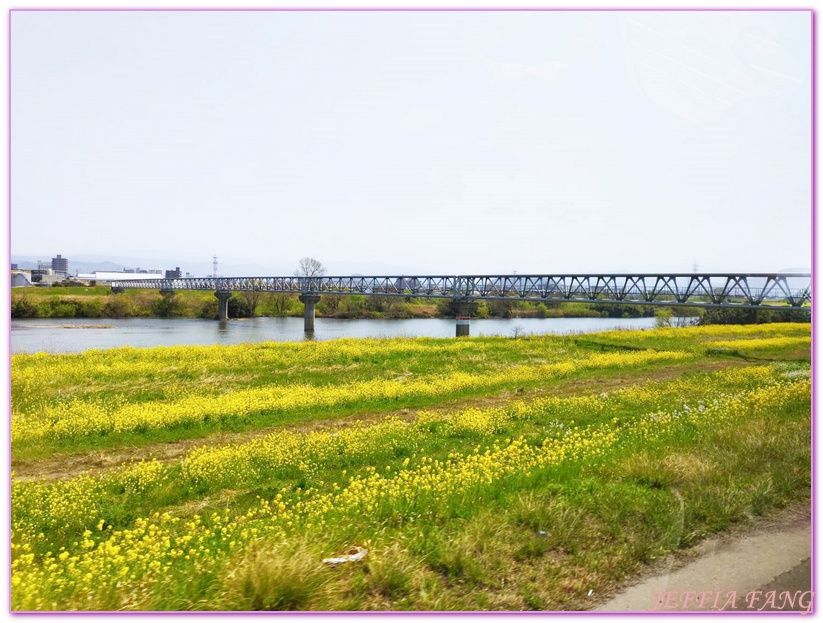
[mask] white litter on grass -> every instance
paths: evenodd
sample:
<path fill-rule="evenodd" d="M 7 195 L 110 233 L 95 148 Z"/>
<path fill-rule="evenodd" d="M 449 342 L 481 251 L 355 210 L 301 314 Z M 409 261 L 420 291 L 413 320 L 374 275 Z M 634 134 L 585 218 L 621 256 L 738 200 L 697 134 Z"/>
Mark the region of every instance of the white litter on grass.
<path fill-rule="evenodd" d="M 590 589 L 588 593 L 588 596 L 591 596 L 593 592 L 593 589 Z"/>
<path fill-rule="evenodd" d="M 337 557 L 323 559 L 322 563 L 329 564 L 339 564 L 347 562 L 353 562 L 361 560 L 368 554 L 368 550 L 364 548 L 356 547 L 351 554 Z"/>

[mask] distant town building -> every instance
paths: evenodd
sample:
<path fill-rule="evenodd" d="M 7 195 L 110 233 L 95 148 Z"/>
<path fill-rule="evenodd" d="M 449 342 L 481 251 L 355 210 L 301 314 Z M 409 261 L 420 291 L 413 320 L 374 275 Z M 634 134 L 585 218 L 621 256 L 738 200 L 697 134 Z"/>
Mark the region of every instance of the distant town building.
<path fill-rule="evenodd" d="M 93 273 L 78 274 L 77 278 L 82 281 L 95 281 L 99 283 L 109 283 L 113 281 L 138 280 L 158 280 L 163 278 L 162 273 L 137 273 L 133 271 L 123 270 L 125 271 L 96 271 Z"/>
<path fill-rule="evenodd" d="M 181 279 L 181 272 L 180 267 L 177 267 L 173 270 L 165 270 L 165 279 Z"/>
<path fill-rule="evenodd" d="M 63 257 L 59 254 L 54 258 L 52 258 L 50 268 L 58 273 L 68 274 L 68 259 Z"/>
<path fill-rule="evenodd" d="M 28 287 L 32 285 L 30 271 L 27 276 L 26 271 L 20 271 L 15 269 L 15 270 L 11 275 L 11 287 Z"/>
<path fill-rule="evenodd" d="M 64 280 L 66 276 L 65 274 L 56 272 L 50 268 L 39 268 L 31 270 L 31 283 L 43 286 L 47 286 Z"/>
<path fill-rule="evenodd" d="M 37 265 L 37 270 L 40 271 L 47 271 L 52 269 L 51 262 L 49 261 L 38 260 Z"/>
<path fill-rule="evenodd" d="M 12 263 L 11 266 L 11 270 L 18 270 L 18 264 L 14 263 Z"/>

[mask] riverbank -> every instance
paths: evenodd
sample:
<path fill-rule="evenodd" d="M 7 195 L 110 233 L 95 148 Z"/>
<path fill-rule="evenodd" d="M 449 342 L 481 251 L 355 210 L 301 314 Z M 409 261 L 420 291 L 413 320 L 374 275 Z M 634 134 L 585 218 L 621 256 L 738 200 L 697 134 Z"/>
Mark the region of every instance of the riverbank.
<path fill-rule="evenodd" d="M 100 286 L 90 287 L 11 288 L 11 319 L 44 318 L 217 318 L 218 302 L 211 291 L 180 291 L 170 295 L 161 295 L 158 291 L 129 290 L 120 294 L 112 294 L 109 288 Z M 403 296 L 323 295 L 316 308 L 317 317 L 347 319 L 412 319 L 453 317 L 447 300 L 439 301 Z M 480 318 L 638 318 L 655 316 L 654 308 L 632 305 L 618 305 L 575 303 L 542 303 L 514 299 L 510 301 L 480 301 L 475 317 Z M 229 302 L 229 317 L 234 318 L 265 317 L 302 317 L 303 305 L 296 294 L 250 292 L 235 292 Z M 699 311 L 691 310 L 687 315 L 698 315 Z"/>
<path fill-rule="evenodd" d="M 13 288 L 11 295 L 11 319 L 130 318 L 183 318 L 218 319 L 218 302 L 211 291 L 176 291 L 162 296 L 158 291 L 130 290 L 115 296 L 108 287 Z M 811 323 L 810 308 L 802 310 L 787 308 L 781 310 L 652 306 L 648 305 L 552 301 L 540 302 L 512 298 L 508 300 L 479 300 L 473 319 L 506 319 L 599 318 L 622 319 L 656 318 L 660 326 L 685 326 L 696 323 L 703 325 L 722 324 L 760 324 L 790 322 Z M 381 320 L 454 318 L 449 299 L 436 300 L 403 296 L 330 295 L 324 293 L 314 312 L 318 318 L 349 320 Z M 304 307 L 295 293 L 233 292 L 229 302 L 229 317 L 233 319 L 258 318 L 298 318 L 303 316 Z"/>

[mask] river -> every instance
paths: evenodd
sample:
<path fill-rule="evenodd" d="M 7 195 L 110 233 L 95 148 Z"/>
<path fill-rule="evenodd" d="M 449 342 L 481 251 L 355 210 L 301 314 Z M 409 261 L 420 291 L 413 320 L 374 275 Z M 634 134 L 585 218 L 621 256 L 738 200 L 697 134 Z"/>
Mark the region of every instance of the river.
<path fill-rule="evenodd" d="M 360 319 L 356 320 L 317 318 L 313 337 L 309 338 L 303 333 L 303 318 L 260 318 L 237 320 L 221 323 L 213 320 L 183 319 L 132 318 L 128 319 L 46 319 L 12 320 L 11 325 L 11 352 L 76 352 L 93 348 L 110 348 L 123 346 L 144 347 L 167 345 L 200 345 L 249 343 L 267 341 L 325 340 L 348 337 L 364 338 L 387 337 L 455 337 L 455 323 L 454 319 Z M 630 318 L 620 319 L 598 318 L 518 318 L 514 319 L 471 319 L 472 336 L 513 336 L 517 334 L 551 334 L 586 333 L 620 328 L 643 329 L 654 327 L 655 318 Z"/>

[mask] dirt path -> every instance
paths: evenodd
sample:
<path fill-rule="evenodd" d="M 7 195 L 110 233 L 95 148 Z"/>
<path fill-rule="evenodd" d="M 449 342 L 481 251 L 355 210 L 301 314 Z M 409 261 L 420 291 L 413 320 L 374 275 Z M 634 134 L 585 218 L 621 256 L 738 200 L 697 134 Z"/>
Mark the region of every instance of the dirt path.
<path fill-rule="evenodd" d="M 708 539 L 696 547 L 674 555 L 656 564 L 650 573 L 611 598 L 600 602 L 591 610 L 604 612 L 653 611 L 710 611 L 714 610 L 757 611 L 805 611 L 810 607 L 811 575 L 811 509 L 808 501 L 795 504 L 771 516 Z"/>
<path fill-rule="evenodd" d="M 180 459 L 195 448 L 206 445 L 217 445 L 242 443 L 284 429 L 296 431 L 329 430 L 349 425 L 354 421 L 373 422 L 393 415 L 410 421 L 420 409 L 403 409 L 391 411 L 362 412 L 352 416 L 319 420 L 262 428 L 236 433 L 215 433 L 205 437 L 136 446 L 127 446 L 78 454 L 64 454 L 37 460 L 12 460 L 11 470 L 16 480 L 56 480 L 70 478 L 85 472 L 104 472 L 135 461 L 153 458 L 161 462 L 171 462 Z M 424 409 L 433 412 L 472 407 L 490 407 L 502 405 L 516 399 L 529 400 L 546 395 L 567 396 L 606 392 L 632 385 L 672 379 L 688 372 L 713 371 L 735 366 L 750 365 L 740 360 L 715 360 L 680 366 L 662 368 L 587 379 L 569 379 L 549 387 L 527 390 L 507 391 L 489 396 L 447 401 Z"/>

